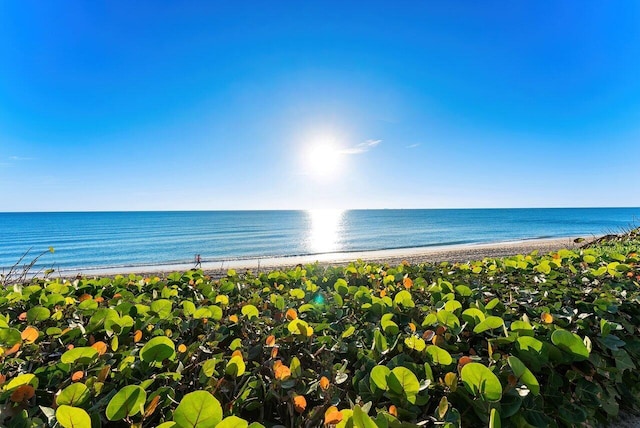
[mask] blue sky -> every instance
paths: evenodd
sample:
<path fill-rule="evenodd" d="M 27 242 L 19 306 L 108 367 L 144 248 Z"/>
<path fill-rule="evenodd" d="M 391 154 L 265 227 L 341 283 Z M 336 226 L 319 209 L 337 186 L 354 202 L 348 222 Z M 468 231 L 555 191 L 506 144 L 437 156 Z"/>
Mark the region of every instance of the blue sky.
<path fill-rule="evenodd" d="M 504 2 L 346 2 L 342 1 L 268 2 L 64 2 L 5 1 L 0 3 L 0 211 L 211 209 L 404 208 L 479 207 L 640 206 L 640 2 L 558 1 Z"/>

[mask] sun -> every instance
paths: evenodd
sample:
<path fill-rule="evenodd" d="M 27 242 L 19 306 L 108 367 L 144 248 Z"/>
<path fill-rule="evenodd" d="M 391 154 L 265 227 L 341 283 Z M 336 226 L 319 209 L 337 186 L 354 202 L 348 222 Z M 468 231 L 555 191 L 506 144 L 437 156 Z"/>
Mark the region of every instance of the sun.
<path fill-rule="evenodd" d="M 305 171 L 312 176 L 324 179 L 330 179 L 336 177 L 341 171 L 343 156 L 340 149 L 336 145 L 329 141 L 320 141 L 309 146 L 306 153 L 304 167 Z"/>

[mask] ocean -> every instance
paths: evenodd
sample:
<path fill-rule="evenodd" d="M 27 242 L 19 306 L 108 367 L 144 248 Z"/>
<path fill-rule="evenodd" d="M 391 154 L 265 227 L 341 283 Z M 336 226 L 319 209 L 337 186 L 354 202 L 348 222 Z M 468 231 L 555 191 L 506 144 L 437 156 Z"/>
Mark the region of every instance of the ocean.
<path fill-rule="evenodd" d="M 406 210 L 292 211 L 204 211 L 156 212 L 77 212 L 55 213 L 0 213 L 0 269 L 8 269 L 28 251 L 25 262 L 53 246 L 56 252 L 44 254 L 39 261 L 40 266 L 52 267 L 61 271 L 83 268 L 132 267 L 185 263 L 192 263 L 196 254 L 200 254 L 203 262 L 266 257 L 280 257 L 331 253 L 510 241 L 549 237 L 592 236 L 618 232 L 640 224 L 640 208 L 560 208 L 556 209 L 440 209 Z"/>

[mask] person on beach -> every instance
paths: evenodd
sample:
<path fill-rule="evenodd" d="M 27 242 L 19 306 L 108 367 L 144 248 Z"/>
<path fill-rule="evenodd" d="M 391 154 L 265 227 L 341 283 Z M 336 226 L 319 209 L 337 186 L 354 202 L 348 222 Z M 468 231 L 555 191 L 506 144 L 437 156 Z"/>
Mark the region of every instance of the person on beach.
<path fill-rule="evenodd" d="M 201 267 L 201 256 L 200 254 L 196 254 L 195 259 L 195 268 Z"/>

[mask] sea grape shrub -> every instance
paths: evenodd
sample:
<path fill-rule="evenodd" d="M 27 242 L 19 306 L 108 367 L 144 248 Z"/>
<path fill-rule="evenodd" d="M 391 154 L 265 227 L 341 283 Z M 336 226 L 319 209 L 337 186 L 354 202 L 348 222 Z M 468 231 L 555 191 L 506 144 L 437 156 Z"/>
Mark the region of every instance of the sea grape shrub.
<path fill-rule="evenodd" d="M 624 254 L 593 248 L 576 251 L 563 250 L 545 255 L 532 254 L 460 264 L 451 263 L 389 266 L 358 262 L 342 267 L 324 267 L 318 264 L 256 274 L 230 271 L 215 279 L 198 270 L 171 274 L 165 278 L 130 275 L 110 278 L 41 279 L 0 289 L 0 424 L 8 426 L 96 427 L 101 426 L 173 427 L 324 426 L 338 427 L 479 426 L 574 426 L 606 423 L 617 416 L 621 405 L 637 406 L 640 352 L 639 260 L 635 246 Z"/>

